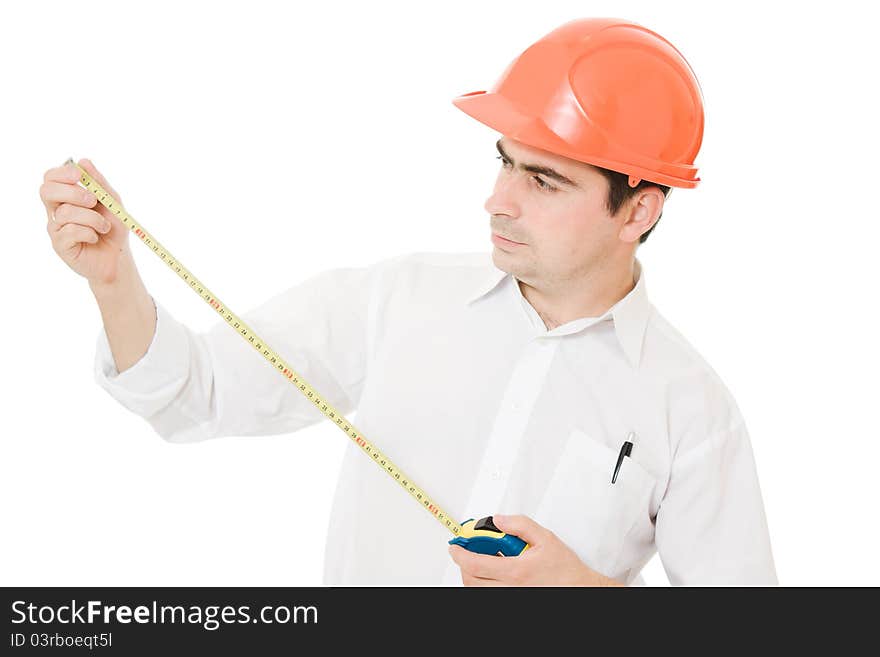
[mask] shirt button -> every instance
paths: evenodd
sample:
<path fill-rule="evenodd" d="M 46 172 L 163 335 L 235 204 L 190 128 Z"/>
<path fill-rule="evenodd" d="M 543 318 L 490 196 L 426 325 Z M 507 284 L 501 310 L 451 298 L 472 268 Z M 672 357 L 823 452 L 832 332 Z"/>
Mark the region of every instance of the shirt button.
<path fill-rule="evenodd" d="M 515 410 L 519 410 L 521 407 L 522 406 L 520 402 L 516 402 L 516 401 L 511 403 L 511 408 Z"/>
<path fill-rule="evenodd" d="M 491 475 L 492 479 L 496 480 L 500 479 L 502 475 L 502 471 L 499 469 L 497 469 L 493 471 Z"/>

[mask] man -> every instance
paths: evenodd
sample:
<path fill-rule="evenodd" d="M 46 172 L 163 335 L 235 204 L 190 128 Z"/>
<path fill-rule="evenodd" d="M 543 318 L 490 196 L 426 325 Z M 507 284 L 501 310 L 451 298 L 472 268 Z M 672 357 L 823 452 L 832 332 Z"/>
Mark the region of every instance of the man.
<path fill-rule="evenodd" d="M 749 436 L 734 399 L 714 371 L 648 301 L 641 263 L 634 255 L 659 220 L 670 186 L 694 187 L 698 180 L 692 163 L 701 143 L 703 120 L 699 86 L 683 57 L 658 34 L 618 19 L 584 19 L 567 23 L 535 43 L 510 65 L 492 90 L 456 97 L 456 106 L 502 133 L 497 145 L 502 166 L 485 208 L 490 215 L 492 254 L 412 253 L 363 267 L 328 270 L 281 293 L 242 318 L 339 411 L 357 411 L 357 427 L 446 510 L 463 520 L 492 515 L 499 530 L 521 537 L 531 547 L 517 557 L 490 556 L 447 545 L 449 534 L 351 442 L 345 455 L 330 522 L 325 567 L 326 584 L 625 585 L 642 583 L 638 572 L 657 551 L 672 584 L 776 584 L 776 575 Z M 291 432 L 325 419 L 309 400 L 291 389 L 224 321 L 198 335 L 177 321 L 145 290 L 127 246 L 127 230 L 112 213 L 81 194 L 70 166 L 49 170 L 42 191 L 55 252 L 89 281 L 105 322 L 97 343 L 95 378 L 109 393 L 171 442 L 190 442 L 231 435 L 261 435 Z M 119 199 L 90 161 L 80 163 Z"/>

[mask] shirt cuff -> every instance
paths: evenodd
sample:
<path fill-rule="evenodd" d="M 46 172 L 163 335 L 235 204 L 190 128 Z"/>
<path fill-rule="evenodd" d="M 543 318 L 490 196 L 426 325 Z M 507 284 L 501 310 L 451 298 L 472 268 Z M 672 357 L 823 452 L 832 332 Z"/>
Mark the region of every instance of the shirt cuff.
<path fill-rule="evenodd" d="M 169 314 L 161 304 L 151 297 L 156 311 L 156 326 L 152 340 L 145 354 L 133 365 L 121 373 L 117 370 L 105 329 L 101 328 L 97 337 L 94 370 L 95 381 L 128 409 L 144 417 L 150 416 L 170 403 L 188 377 L 190 358 L 190 347 L 188 329 Z"/>

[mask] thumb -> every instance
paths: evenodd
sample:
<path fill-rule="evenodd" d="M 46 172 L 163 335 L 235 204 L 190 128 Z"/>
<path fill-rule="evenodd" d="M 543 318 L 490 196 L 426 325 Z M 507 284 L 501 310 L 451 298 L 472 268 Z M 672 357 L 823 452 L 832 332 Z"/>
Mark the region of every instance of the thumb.
<path fill-rule="evenodd" d="M 92 178 L 96 181 L 122 206 L 122 201 L 119 195 L 116 191 L 90 160 L 86 158 L 79 159 L 79 165 L 87 171 Z"/>
<path fill-rule="evenodd" d="M 496 527 L 507 534 L 512 534 L 520 538 L 530 545 L 534 545 L 544 542 L 549 533 L 548 530 L 527 516 L 523 515 L 496 515 L 493 515 L 493 521 Z"/>

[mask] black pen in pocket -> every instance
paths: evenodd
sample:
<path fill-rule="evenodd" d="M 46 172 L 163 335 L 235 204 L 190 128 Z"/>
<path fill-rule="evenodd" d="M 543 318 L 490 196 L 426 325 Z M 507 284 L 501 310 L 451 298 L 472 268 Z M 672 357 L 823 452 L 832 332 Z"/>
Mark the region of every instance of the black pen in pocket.
<path fill-rule="evenodd" d="M 623 460 L 624 456 L 630 456 L 635 436 L 635 432 L 630 432 L 621 447 L 613 474 L 611 482 L 613 484 L 615 483 Z"/>

